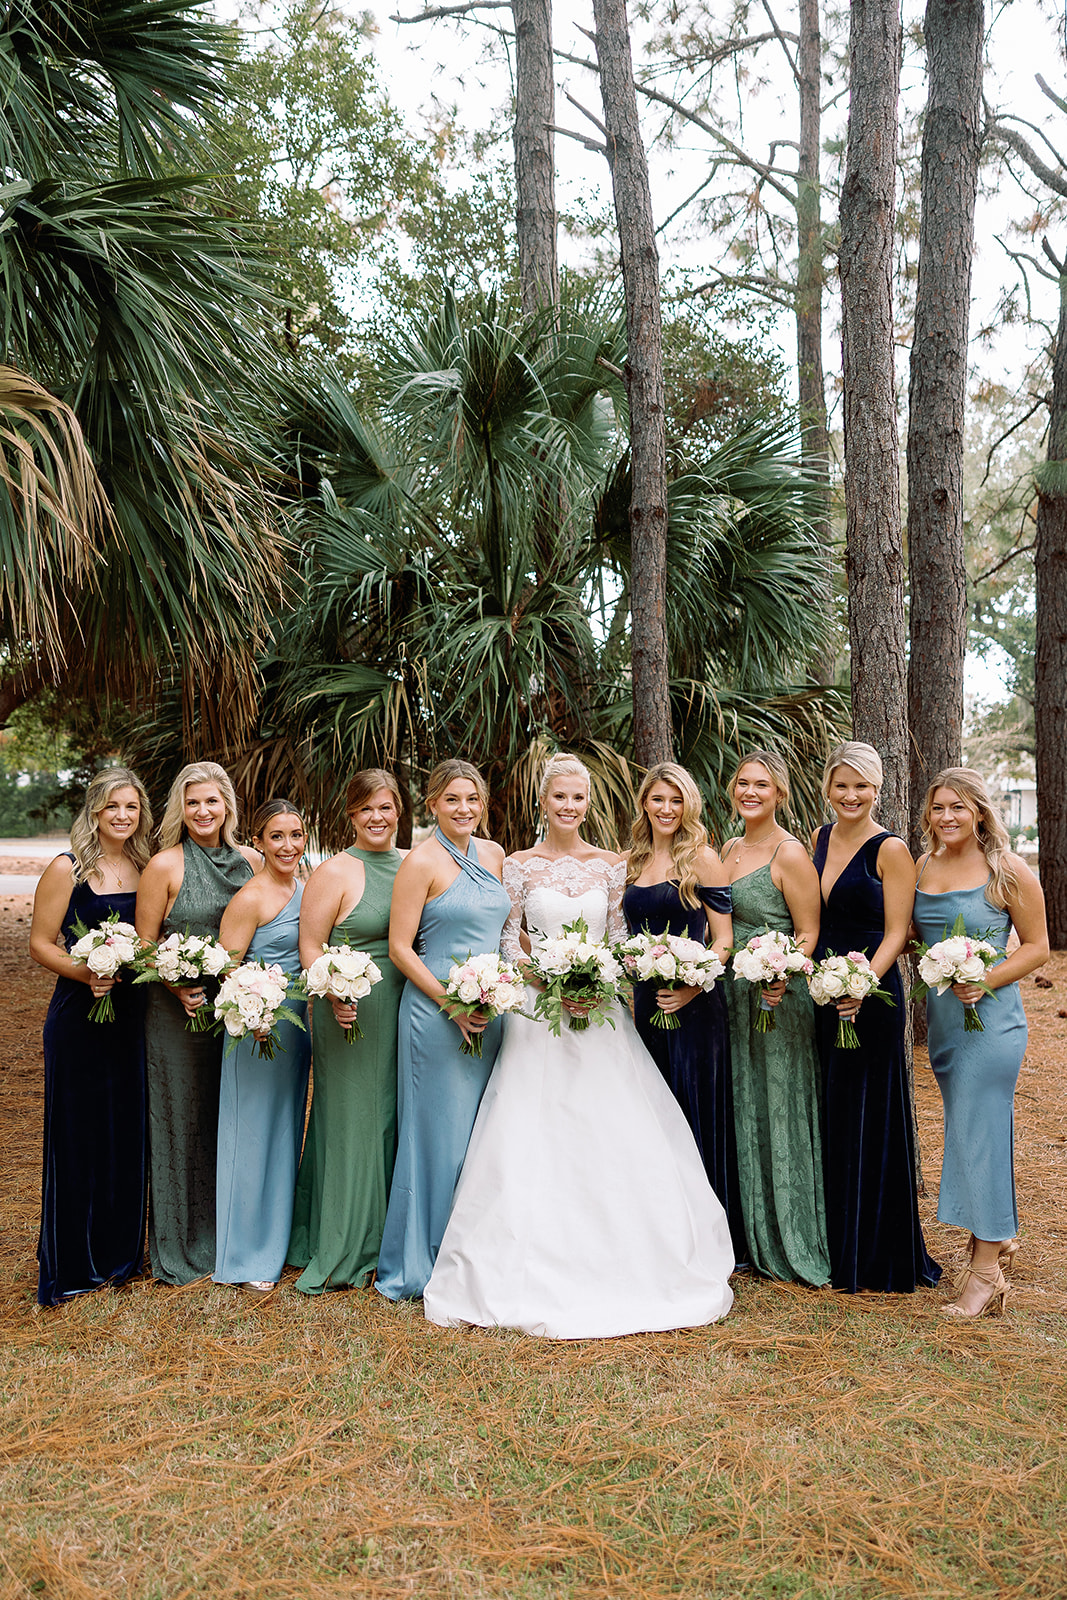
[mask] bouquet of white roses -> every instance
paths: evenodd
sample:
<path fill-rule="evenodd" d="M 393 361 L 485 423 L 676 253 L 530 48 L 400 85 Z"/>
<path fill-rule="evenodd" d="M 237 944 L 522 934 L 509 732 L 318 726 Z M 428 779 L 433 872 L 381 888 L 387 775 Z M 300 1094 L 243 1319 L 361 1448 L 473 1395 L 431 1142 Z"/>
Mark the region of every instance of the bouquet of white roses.
<path fill-rule="evenodd" d="M 274 1027 L 278 1020 L 286 1020 L 306 1031 L 304 1021 L 284 1003 L 292 980 L 280 965 L 247 961 L 229 972 L 222 983 L 214 1004 L 214 1012 L 234 1043 L 249 1033 L 266 1036 L 257 1038 L 258 1054 L 261 1059 L 274 1060 L 278 1042 Z"/>
<path fill-rule="evenodd" d="M 606 1008 L 616 993 L 623 969 L 607 942 L 593 940 L 583 917 L 573 923 L 566 925 L 559 936 L 541 935 L 531 941 L 530 974 L 545 985 L 537 997 L 535 1012 L 547 1021 L 556 1037 L 560 1036 L 566 999 L 589 1007 L 589 1014 L 583 1017 L 567 1012 L 570 1030 L 585 1030 L 593 1020 L 599 1025 L 606 1021 L 615 1026 Z"/>
<path fill-rule="evenodd" d="M 355 1005 L 369 994 L 372 987 L 382 979 L 382 972 L 369 953 L 352 949 L 348 944 L 324 945 L 322 953 L 302 975 L 309 995 L 322 999 L 335 999 L 342 1003 Z M 342 1030 L 345 1042 L 351 1044 L 354 1038 L 363 1038 L 358 1022 Z"/>
<path fill-rule="evenodd" d="M 74 962 L 85 965 L 97 976 L 113 978 L 124 967 L 136 967 L 142 952 L 142 943 L 133 925 L 119 920 L 116 912 L 89 931 L 79 919 L 74 922 L 72 930 L 76 936 L 76 942 L 67 953 Z M 108 992 L 97 999 L 88 1012 L 88 1020 L 96 1022 L 111 1022 L 116 1019 L 112 995 Z"/>
<path fill-rule="evenodd" d="M 497 1015 L 521 1010 L 525 995 L 524 979 L 518 968 L 506 963 L 498 952 L 475 955 L 470 954 L 450 967 L 446 988 L 449 1015 L 467 1017 L 483 1013 L 490 1022 Z M 463 1042 L 462 1053 L 482 1058 L 483 1036 L 477 1032 Z"/>
<path fill-rule="evenodd" d="M 684 936 L 668 933 L 653 935 L 647 929 L 634 935 L 616 947 L 616 954 L 628 976 L 634 981 L 654 981 L 658 988 L 696 987 L 709 993 L 725 970 L 717 954 L 702 943 Z M 652 1011 L 651 1025 L 668 1030 L 676 1029 L 681 1025 L 677 1013 L 667 1013 L 657 1006 Z"/>
<path fill-rule="evenodd" d="M 234 964 L 231 954 L 216 940 L 208 936 L 187 933 L 173 933 L 157 943 L 146 947 L 141 964 L 143 968 L 135 983 L 161 981 L 176 987 L 184 987 L 196 982 L 223 976 Z M 218 1026 L 209 1003 L 204 1003 L 189 1020 L 187 1025 L 191 1031 L 215 1031 Z"/>
<path fill-rule="evenodd" d="M 766 988 L 797 973 L 810 978 L 814 965 L 793 936 L 776 930 L 768 930 L 750 938 L 745 945 L 732 950 L 734 978 L 750 982 Z M 774 1009 L 762 993 L 759 1010 L 754 1027 L 757 1032 L 773 1031 L 776 1027 Z"/>
<path fill-rule="evenodd" d="M 862 1000 L 871 996 L 891 1005 L 895 1004 L 891 995 L 879 987 L 879 980 L 864 953 L 853 951 L 844 956 L 829 954 L 817 963 L 808 981 L 809 991 L 815 1005 L 831 1004 L 844 997 Z M 852 1018 L 839 1017 L 835 1048 L 854 1049 L 859 1047 L 859 1040 Z"/>
<path fill-rule="evenodd" d="M 975 985 L 995 999 L 995 994 L 984 978 L 987 968 L 1000 962 L 1004 955 L 986 938 L 968 936 L 961 912 L 950 932 L 947 928 L 944 937 L 934 944 L 913 943 L 912 949 L 918 958 L 919 979 L 911 993 L 911 1000 L 922 999 L 931 987 L 940 995 L 955 983 Z M 984 1025 L 977 1011 L 977 1002 L 965 1004 L 965 1031 L 984 1031 Z"/>

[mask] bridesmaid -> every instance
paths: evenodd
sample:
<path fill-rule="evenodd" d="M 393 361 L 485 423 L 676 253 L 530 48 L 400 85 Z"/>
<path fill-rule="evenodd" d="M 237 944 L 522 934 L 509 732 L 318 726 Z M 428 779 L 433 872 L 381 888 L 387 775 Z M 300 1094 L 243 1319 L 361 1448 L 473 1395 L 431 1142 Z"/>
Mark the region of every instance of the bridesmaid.
<path fill-rule="evenodd" d="M 420 1297 L 433 1269 L 478 1108 L 500 1044 L 501 1022 L 450 1017 L 443 982 L 452 963 L 470 953 L 496 952 L 511 904 L 501 881 L 504 852 L 495 842 L 473 837 L 489 806 L 482 774 L 467 761 L 448 760 L 438 765 L 428 779 L 426 804 L 435 821 L 434 835 L 411 852 L 397 874 L 392 903 L 389 954 L 407 979 L 400 1008 L 398 1089 L 400 1122 L 397 1162 L 382 1243 L 376 1288 L 389 1299 Z M 483 1057 L 462 1054 L 465 1040 L 475 1032 L 483 1032 Z"/>
<path fill-rule="evenodd" d="M 149 1123 L 149 1252 L 154 1277 L 161 1282 L 177 1286 L 211 1274 L 215 1263 L 215 1189 L 222 1039 L 215 1034 L 190 1032 L 186 1023 L 206 1000 L 204 983 L 192 982 L 182 986 L 151 984 L 147 1000 L 145 1030 Z M 218 937 L 222 915 L 234 894 L 253 874 L 261 859 L 257 853 L 236 844 L 237 810 L 233 785 L 223 768 L 212 761 L 184 766 L 172 784 L 158 835 L 162 848 L 144 870 L 138 890 L 136 924 L 141 937 L 152 941 L 176 931 Z"/>
<path fill-rule="evenodd" d="M 816 1009 L 816 1027 L 823 1072 L 825 1183 L 832 1286 L 836 1289 L 908 1292 L 937 1283 L 941 1270 L 927 1255 L 919 1219 L 915 1181 L 914 1135 L 905 1050 L 906 999 L 896 962 L 907 942 L 914 900 L 914 864 L 905 842 L 880 826 L 873 815 L 883 780 L 882 760 L 872 746 L 849 741 L 834 749 L 824 767 L 822 791 L 837 820 L 813 833 L 814 864 L 822 886 L 822 911 L 816 959 L 858 951 L 865 953 L 893 1003 L 847 999 Z M 854 1019 L 860 1048 L 838 1051 L 834 1044 L 840 1014 Z"/>
<path fill-rule="evenodd" d="M 118 1286 L 139 1273 L 143 1267 L 146 1201 L 144 1040 L 143 1033 L 144 992 L 128 980 L 100 977 L 65 954 L 77 920 L 90 930 L 116 912 L 120 921 L 133 922 L 137 881 L 148 860 L 152 816 L 144 788 L 134 771 L 116 766 L 95 774 L 71 831 L 72 851 L 56 857 L 42 875 L 35 895 L 30 937 L 30 956 L 58 976 L 44 1025 L 45 1106 L 38 1302 L 50 1306 L 108 1283 Z M 87 1019 L 94 1001 L 111 991 L 116 1020 L 98 1024 Z"/>
<path fill-rule="evenodd" d="M 731 894 L 720 858 L 710 846 L 701 818 L 702 798 L 689 772 L 671 761 L 651 767 L 637 795 L 638 816 L 633 823 L 623 907 L 630 932 L 670 933 L 710 944 L 725 964 L 732 941 Z M 696 988 L 655 990 L 651 982 L 634 985 L 634 1017 L 638 1032 L 683 1111 L 693 1133 L 711 1185 L 727 1213 L 736 1261 L 747 1262 L 744 1226 L 740 1209 L 726 1000 L 722 981 L 708 994 Z M 652 1025 L 654 1009 L 678 1014 L 679 1028 L 671 1032 Z"/>
<path fill-rule="evenodd" d="M 256 1292 L 269 1292 L 280 1278 L 291 1231 L 294 1189 L 304 1130 L 310 1060 L 310 1039 L 306 1030 L 283 1018 L 276 1023 L 277 1048 L 273 1059 L 261 1058 L 253 1035 L 223 1046 L 217 1157 L 215 1282 L 241 1284 Z M 296 880 L 307 841 L 303 820 L 289 800 L 276 798 L 263 803 L 252 820 L 252 839 L 263 857 L 264 868 L 236 893 L 221 918 L 220 941 L 236 958 L 277 964 L 293 978 L 300 975 L 299 928 L 303 884 Z M 307 1001 L 292 998 L 285 1004 L 304 1021 Z"/>
<path fill-rule="evenodd" d="M 1015 1254 L 1018 1223 L 1013 1170 L 1013 1094 L 1027 1043 L 1027 1026 L 1017 981 L 1042 965 L 1050 953 L 1042 892 L 1034 873 L 1009 848 L 1008 835 L 979 774 L 968 768 L 949 768 L 938 774 L 927 791 L 921 818 L 927 852 L 919 858 L 914 917 L 920 938 L 929 944 L 942 939 L 962 913 L 967 933 L 989 939 L 1003 953 L 1013 927 L 1020 941 L 1017 949 L 986 971 L 985 981 L 995 994 L 990 999 L 974 984 L 956 984 L 942 995 L 927 994 L 929 1057 L 943 1099 L 945 1144 L 938 1205 L 938 1220 L 968 1229 L 968 1264 L 956 1286 L 956 1299 L 941 1308 L 951 1316 L 976 1316 L 1004 1305 L 1009 1286 L 1002 1270 L 1002 1257 L 1010 1267 Z M 985 1031 L 965 1032 L 963 1006 L 977 1004 Z"/>
<path fill-rule="evenodd" d="M 357 1006 L 362 1036 L 347 1044 L 342 1030 L 354 1022 L 357 1009 L 335 1000 L 313 1002 L 314 1087 L 308 1131 L 298 1177 L 288 1262 L 302 1269 L 295 1287 L 308 1294 L 370 1284 L 377 1262 L 396 1150 L 397 1022 L 403 978 L 388 955 L 389 914 L 393 883 L 404 854 L 393 845 L 402 809 L 399 787 L 390 774 L 374 767 L 356 773 L 348 787 L 345 805 L 355 833 L 355 846 L 317 866 L 307 885 L 300 917 L 301 962 L 306 969 L 327 944 L 344 944 L 372 954 L 383 978 Z"/>
<path fill-rule="evenodd" d="M 821 1286 L 829 1280 L 820 1124 L 820 1073 L 815 1044 L 813 1006 L 802 979 L 779 983 L 768 995 L 776 1009 L 776 1029 L 762 1034 L 754 1030 L 759 1004 L 759 987 L 728 977 L 725 982 L 734 1075 L 734 1106 L 741 1205 L 752 1266 L 769 1276 Z M 815 950 L 819 924 L 819 881 L 804 846 L 777 823 L 777 809 L 789 805 L 789 775 L 778 753 L 757 749 L 741 761 L 730 782 L 731 807 L 744 823 L 744 836 L 727 844 L 722 858 L 732 890 L 734 946 L 769 928 L 792 934 L 807 952 Z"/>

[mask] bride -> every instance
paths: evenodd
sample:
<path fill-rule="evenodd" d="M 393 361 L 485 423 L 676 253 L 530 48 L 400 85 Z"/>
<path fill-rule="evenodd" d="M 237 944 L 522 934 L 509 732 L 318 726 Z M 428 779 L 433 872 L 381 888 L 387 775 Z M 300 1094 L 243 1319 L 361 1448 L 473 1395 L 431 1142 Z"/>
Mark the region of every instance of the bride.
<path fill-rule="evenodd" d="M 726 1217 L 709 1184 L 689 1126 L 623 1007 L 612 1002 L 609 1023 L 554 1037 L 546 1023 L 512 1015 L 479 1112 L 435 1266 L 424 1295 L 425 1316 L 439 1325 L 511 1326 L 541 1336 L 573 1340 L 704 1325 L 726 1316 L 734 1299 L 727 1280 L 734 1263 Z M 579 834 L 589 803 L 589 773 L 578 759 L 561 753 L 547 764 L 539 792 L 547 829 L 543 844 L 507 858 L 502 875 L 513 905 L 501 942 L 506 957 L 525 963 L 531 934 L 556 934 L 581 915 L 595 939 L 627 936 L 621 906 L 626 870 L 622 858 L 588 845 Z"/>

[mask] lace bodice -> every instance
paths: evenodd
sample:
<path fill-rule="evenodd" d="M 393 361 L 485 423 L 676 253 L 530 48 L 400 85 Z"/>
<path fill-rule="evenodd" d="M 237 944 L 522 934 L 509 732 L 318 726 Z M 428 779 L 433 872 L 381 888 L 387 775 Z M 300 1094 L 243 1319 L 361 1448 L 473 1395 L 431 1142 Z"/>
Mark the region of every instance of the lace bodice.
<path fill-rule="evenodd" d="M 625 862 L 611 863 L 595 856 L 582 861 L 566 855 L 552 860 L 534 855 L 522 862 L 512 855 L 503 864 L 503 883 L 512 904 L 502 937 L 501 950 L 510 961 L 525 956 L 519 939 L 524 919 L 528 933 L 557 935 L 564 926 L 583 916 L 593 939 L 598 940 L 606 936 L 613 942 L 626 938 L 627 931 L 621 905 L 626 875 Z"/>

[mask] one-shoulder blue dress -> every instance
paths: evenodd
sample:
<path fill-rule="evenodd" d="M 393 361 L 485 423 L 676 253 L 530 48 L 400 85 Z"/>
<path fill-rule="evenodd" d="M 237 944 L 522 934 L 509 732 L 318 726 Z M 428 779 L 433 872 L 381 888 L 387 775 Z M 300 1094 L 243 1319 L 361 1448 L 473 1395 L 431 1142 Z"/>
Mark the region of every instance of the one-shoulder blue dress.
<path fill-rule="evenodd" d="M 220 1283 L 275 1282 L 281 1277 L 291 1232 L 296 1177 L 304 1131 L 311 1048 L 306 1025 L 307 1001 L 286 1000 L 286 1005 L 306 1023 L 304 1030 L 284 1018 L 276 1023 L 278 1046 L 273 1060 L 261 1058 L 252 1034 L 224 1047 L 221 1070 L 216 1193 L 216 1261 L 213 1279 Z M 299 914 L 304 884 L 297 883 L 289 901 L 275 917 L 255 931 L 245 959 L 279 965 L 291 976 L 299 975 Z"/>
<path fill-rule="evenodd" d="M 484 1032 L 482 1058 L 462 1054 L 463 1037 L 457 1025 L 409 979 L 400 1002 L 398 1054 L 398 1149 L 379 1260 L 376 1289 L 389 1299 L 420 1297 L 432 1272 L 451 1209 L 454 1193 L 483 1093 L 493 1067 L 501 1039 L 501 1019 L 494 1020 Z M 465 858 L 438 830 L 434 836 L 461 868 L 447 889 L 424 906 L 415 951 L 434 975 L 445 982 L 450 966 L 468 955 L 497 951 L 511 901 L 500 880 L 479 864 L 473 838 Z"/>
<path fill-rule="evenodd" d="M 937 1214 L 940 1221 L 966 1228 L 985 1241 L 1007 1240 L 1018 1231 L 1013 1162 L 1014 1092 L 1027 1043 L 1027 1024 L 1017 982 L 1008 984 L 977 1002 L 985 1032 L 965 1032 L 963 1005 L 950 989 L 940 996 L 931 991 L 927 997 L 929 1059 L 944 1101 L 944 1153 Z M 989 904 L 984 886 L 935 894 L 917 888 L 914 919 L 923 942 L 933 943 L 945 936 L 961 913 L 968 935 L 988 937 L 998 950 L 1005 951 L 1011 928 L 1010 914 Z"/>

